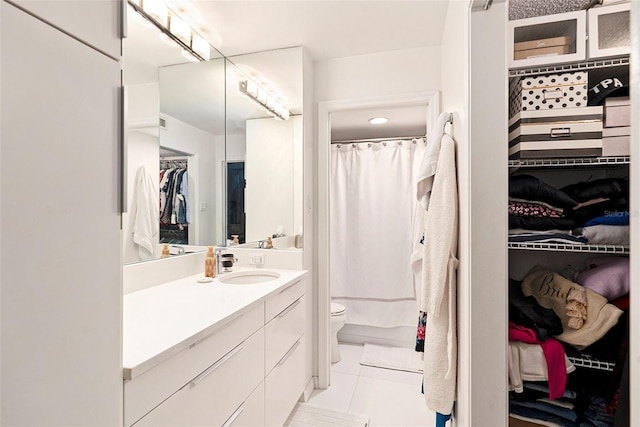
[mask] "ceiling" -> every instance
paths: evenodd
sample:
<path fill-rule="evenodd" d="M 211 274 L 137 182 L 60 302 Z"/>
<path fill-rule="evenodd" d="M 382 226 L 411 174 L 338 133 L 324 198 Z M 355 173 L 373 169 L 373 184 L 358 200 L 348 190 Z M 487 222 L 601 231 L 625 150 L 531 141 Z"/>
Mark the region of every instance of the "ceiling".
<path fill-rule="evenodd" d="M 187 14 L 186 19 L 200 26 L 203 36 L 224 55 L 228 56 L 292 46 L 304 46 L 315 61 L 387 51 L 440 45 L 449 0 L 249 0 L 189 0 L 188 4 L 183 0 L 172 0 L 182 13 Z"/>
<path fill-rule="evenodd" d="M 426 136 L 427 109 L 426 105 L 405 107 L 366 109 L 340 112 L 331 114 L 331 141 L 337 141 L 360 139 L 404 137 Z M 368 120 L 375 117 L 383 117 L 388 119 L 387 123 L 376 125 L 370 124 Z"/>
<path fill-rule="evenodd" d="M 301 112 L 301 99 L 293 95 L 301 92 L 301 81 L 290 77 L 275 63 L 242 63 L 241 54 L 303 45 L 315 61 L 387 51 L 440 45 L 449 0 L 285 0 L 167 0 L 169 6 L 191 24 L 216 48 L 246 72 L 258 69 L 263 80 L 267 75 L 273 85 L 283 97 L 294 114 Z M 372 111 L 368 110 L 343 113 L 332 117 L 332 133 L 335 139 L 349 139 L 422 135 L 426 126 L 425 106 Z M 124 41 L 124 75 L 126 84 L 158 82 L 158 67 L 188 62 L 182 55 L 181 50 L 167 45 L 159 39 L 157 29 L 143 26 L 134 12 L 129 14 L 129 38 Z M 194 117 L 192 125 L 218 133 L 221 129 L 205 118 L 200 108 L 200 114 L 184 111 L 184 117 Z M 174 93 L 176 97 L 183 97 L 189 92 L 203 98 L 210 92 L 194 86 L 192 90 Z M 383 116 L 391 119 L 385 125 L 373 127 L 366 121 L 373 116 Z M 202 103 L 191 103 L 180 100 L 181 108 Z M 243 107 L 246 101 L 238 100 L 238 108 Z M 211 105 L 213 100 L 203 100 Z"/>

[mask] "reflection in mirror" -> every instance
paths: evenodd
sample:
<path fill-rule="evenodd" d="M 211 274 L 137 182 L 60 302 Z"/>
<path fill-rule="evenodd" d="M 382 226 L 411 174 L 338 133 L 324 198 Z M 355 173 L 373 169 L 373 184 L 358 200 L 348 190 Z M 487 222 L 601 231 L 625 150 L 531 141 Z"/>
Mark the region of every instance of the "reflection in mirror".
<path fill-rule="evenodd" d="M 287 248 L 300 247 L 303 209 L 302 204 L 302 134 L 303 76 L 302 71 L 303 57 L 302 48 L 289 48 L 236 56 L 228 58 L 226 77 L 226 118 L 227 240 L 232 246 L 235 235 L 238 243 L 255 247 L 270 236 L 276 248 Z"/>
<path fill-rule="evenodd" d="M 123 257 L 126 264 L 162 257 L 162 242 L 166 242 L 170 256 L 202 250 L 203 246 L 224 242 L 222 211 L 222 191 L 216 191 L 215 185 L 223 186 L 210 171 L 224 158 L 224 128 L 224 57 L 208 45 L 210 62 L 193 62 L 194 56 L 185 51 L 185 45 L 160 30 L 161 26 L 146 19 L 130 4 L 128 10 L 128 37 L 123 40 L 123 77 L 127 90 L 127 213 L 123 214 Z M 164 196 L 173 189 L 171 198 L 165 197 L 162 205 L 159 191 L 161 178 L 165 179 L 166 190 Z M 171 182 L 165 171 L 174 170 Z M 207 97 L 200 96 L 204 91 L 208 91 Z M 196 97 L 188 100 L 187 95 Z M 195 78 L 202 79 L 198 84 Z"/>
<path fill-rule="evenodd" d="M 221 169 L 224 164 L 225 142 L 225 108 L 224 57 L 205 62 L 184 64 L 163 67 L 159 69 L 160 115 L 163 124 L 160 130 L 161 165 L 163 177 L 160 183 L 160 198 L 162 215 L 160 219 L 160 243 L 199 245 L 224 245 L 223 219 L 224 191 Z"/>

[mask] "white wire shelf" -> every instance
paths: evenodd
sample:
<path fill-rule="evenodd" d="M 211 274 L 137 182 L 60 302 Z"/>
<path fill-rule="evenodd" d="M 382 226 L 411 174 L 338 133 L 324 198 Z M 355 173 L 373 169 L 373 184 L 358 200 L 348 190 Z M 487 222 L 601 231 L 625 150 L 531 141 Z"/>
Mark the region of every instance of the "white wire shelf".
<path fill-rule="evenodd" d="M 531 159 L 509 160 L 507 165 L 511 168 L 522 167 L 564 167 L 587 166 L 600 166 L 623 165 L 630 164 L 630 156 L 613 156 L 611 157 L 593 157 L 571 158 L 549 158 Z"/>
<path fill-rule="evenodd" d="M 611 362 L 606 362 L 595 359 L 587 355 L 582 355 L 584 356 L 578 357 L 568 356 L 569 361 L 576 367 L 580 367 L 598 370 L 609 371 L 613 371 L 615 367 L 615 363 Z"/>
<path fill-rule="evenodd" d="M 612 254 L 629 254 L 629 246 L 611 245 L 600 245 L 578 244 L 563 244 L 549 243 L 527 242 L 508 242 L 508 249 L 527 250 L 554 251 L 567 252 L 603 253 Z"/>
<path fill-rule="evenodd" d="M 554 65 L 543 67 L 518 69 L 509 71 L 509 77 L 528 76 L 533 75 L 548 74 L 561 72 L 587 70 L 597 68 L 610 67 L 614 66 L 629 65 L 630 61 L 629 57 L 622 57 L 624 58 L 619 58 L 582 62 L 578 63 Z"/>

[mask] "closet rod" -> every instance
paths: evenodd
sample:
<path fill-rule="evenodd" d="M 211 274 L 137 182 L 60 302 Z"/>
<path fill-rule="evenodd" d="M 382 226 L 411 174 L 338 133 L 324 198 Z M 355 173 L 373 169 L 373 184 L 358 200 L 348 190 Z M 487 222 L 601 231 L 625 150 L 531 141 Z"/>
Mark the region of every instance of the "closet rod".
<path fill-rule="evenodd" d="M 402 140 L 400 141 L 417 139 L 426 138 L 426 136 L 422 135 L 420 136 L 398 137 L 376 138 L 368 139 L 364 139 L 346 140 L 332 141 L 331 144 L 339 144 L 362 143 L 375 143 Z"/>
<path fill-rule="evenodd" d="M 189 160 L 190 156 L 168 156 L 164 157 L 159 157 L 160 161 L 178 161 L 182 160 L 184 161 Z"/>

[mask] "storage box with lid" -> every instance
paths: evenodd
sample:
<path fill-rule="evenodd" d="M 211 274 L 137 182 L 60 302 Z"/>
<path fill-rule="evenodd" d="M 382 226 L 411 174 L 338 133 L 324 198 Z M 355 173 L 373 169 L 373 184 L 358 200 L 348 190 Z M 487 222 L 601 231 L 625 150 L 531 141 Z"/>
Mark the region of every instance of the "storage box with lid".
<path fill-rule="evenodd" d="M 630 126 L 630 97 L 609 97 L 604 100 L 604 105 L 605 127 L 609 128 L 612 127 L 619 127 Z"/>
<path fill-rule="evenodd" d="M 562 36 L 543 39 L 533 40 L 518 43 L 514 43 L 514 59 L 518 60 L 548 56 L 569 54 L 570 50 L 570 38 L 567 36 Z"/>
<path fill-rule="evenodd" d="M 550 64 L 581 61 L 586 59 L 586 13 L 583 9 L 579 11 L 555 14 L 515 20 L 510 20 L 508 34 L 511 53 L 508 59 L 508 68 L 519 68 Z"/>
<path fill-rule="evenodd" d="M 583 71 L 513 78 L 510 83 L 510 93 L 509 116 L 513 118 L 518 112 L 537 110 L 549 110 L 561 108 L 573 108 L 586 106 L 588 101 L 588 73 Z"/>
<path fill-rule="evenodd" d="M 513 159 L 524 158 L 577 157 L 602 156 L 603 106 L 586 107 L 523 111 L 513 116 L 509 122 L 509 157 Z"/>

